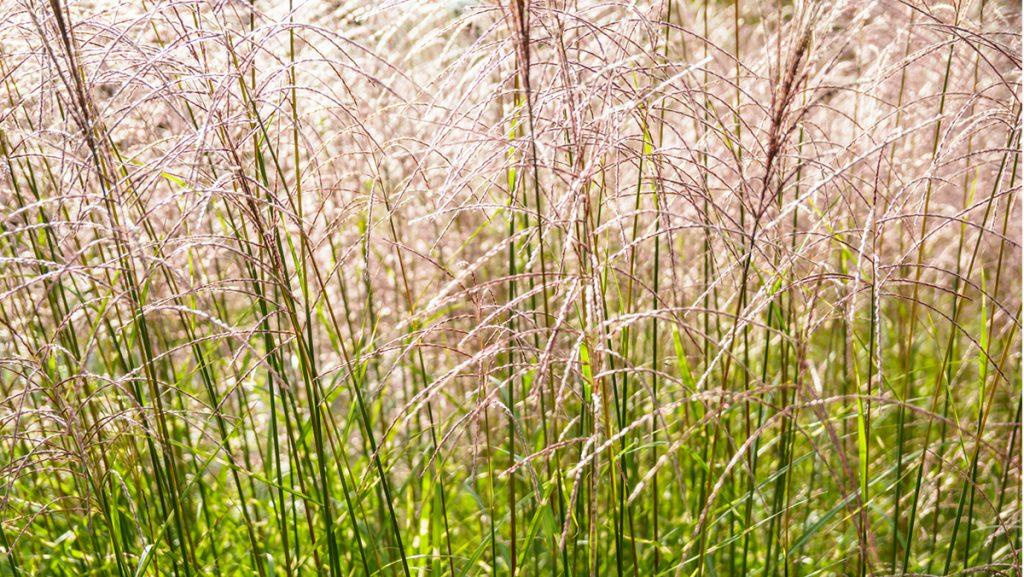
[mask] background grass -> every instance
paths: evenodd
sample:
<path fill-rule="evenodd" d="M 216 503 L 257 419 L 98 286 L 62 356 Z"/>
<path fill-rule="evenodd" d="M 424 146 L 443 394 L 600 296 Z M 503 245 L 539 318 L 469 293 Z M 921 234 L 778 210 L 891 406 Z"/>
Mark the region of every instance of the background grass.
<path fill-rule="evenodd" d="M 1021 466 L 1020 5 L 1012 2 L 565 1 L 321 2 L 7 0 L 0 13 L 0 575 L 402 575 L 632 576 L 1019 575 Z"/>

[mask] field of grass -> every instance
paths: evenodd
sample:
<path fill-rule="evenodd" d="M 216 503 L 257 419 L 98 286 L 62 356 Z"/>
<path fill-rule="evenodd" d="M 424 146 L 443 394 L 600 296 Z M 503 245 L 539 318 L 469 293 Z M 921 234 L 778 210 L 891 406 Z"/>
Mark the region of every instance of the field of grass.
<path fill-rule="evenodd" d="M 287 0 L 2 0 L 0 9 L 0 576 L 650 576 L 1021 575 L 1021 9 L 1012 1 L 557 0 L 333 1 Z"/>

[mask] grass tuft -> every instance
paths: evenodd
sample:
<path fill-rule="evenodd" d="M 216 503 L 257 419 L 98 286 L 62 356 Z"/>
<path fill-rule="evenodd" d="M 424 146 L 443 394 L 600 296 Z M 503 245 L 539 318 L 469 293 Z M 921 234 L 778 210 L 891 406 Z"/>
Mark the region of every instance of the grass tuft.
<path fill-rule="evenodd" d="M 0 10 L 0 576 L 221 575 L 660 577 L 1021 574 L 1021 18 L 1019 5 L 999 0 L 951 2 L 551 1 L 124 1 L 10 0 Z"/>

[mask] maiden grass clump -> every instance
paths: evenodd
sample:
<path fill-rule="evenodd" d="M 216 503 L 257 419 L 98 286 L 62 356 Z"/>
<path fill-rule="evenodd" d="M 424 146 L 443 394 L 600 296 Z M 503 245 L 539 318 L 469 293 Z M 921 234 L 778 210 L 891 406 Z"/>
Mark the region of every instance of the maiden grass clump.
<path fill-rule="evenodd" d="M 11 0 L 0 12 L 0 575 L 573 576 L 1019 575 L 1021 478 L 1020 7 L 1008 2 L 539 2 L 244 2 Z"/>

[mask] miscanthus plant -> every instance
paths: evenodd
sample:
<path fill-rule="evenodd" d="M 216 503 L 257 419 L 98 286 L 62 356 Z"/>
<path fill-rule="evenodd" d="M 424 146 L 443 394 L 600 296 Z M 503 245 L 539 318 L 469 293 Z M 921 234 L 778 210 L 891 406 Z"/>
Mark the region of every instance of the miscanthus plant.
<path fill-rule="evenodd" d="M 0 19 L 0 575 L 565 576 L 1021 575 L 1021 417 L 1020 4 L 1004 1 L 476 1 L 4 0 Z"/>

